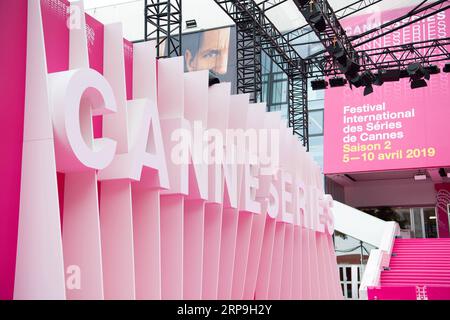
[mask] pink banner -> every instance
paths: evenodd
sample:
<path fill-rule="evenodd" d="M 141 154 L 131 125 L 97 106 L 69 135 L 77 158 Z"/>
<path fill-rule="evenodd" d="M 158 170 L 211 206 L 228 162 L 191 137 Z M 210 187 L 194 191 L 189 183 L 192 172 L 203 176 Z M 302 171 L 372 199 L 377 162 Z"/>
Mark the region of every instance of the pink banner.
<path fill-rule="evenodd" d="M 398 82 L 386 82 L 380 87 L 374 85 L 374 93 L 365 97 L 363 95 L 364 87 L 351 90 L 349 86 L 327 89 L 325 95 L 325 130 L 324 153 L 324 173 L 330 174 L 384 170 L 391 170 L 448 166 L 450 162 L 450 141 L 447 137 L 449 109 L 448 102 L 450 95 L 448 74 L 441 72 L 440 74 L 432 75 L 427 87 L 411 90 L 409 78 L 402 79 Z M 448 37 L 449 11 L 444 11 L 359 47 L 358 50 L 366 50 L 407 43 Z M 370 28 L 368 24 L 384 22 L 405 14 L 411 8 L 404 8 L 371 15 L 366 15 L 345 20 L 344 24 L 347 28 L 349 35 L 358 34 Z"/>

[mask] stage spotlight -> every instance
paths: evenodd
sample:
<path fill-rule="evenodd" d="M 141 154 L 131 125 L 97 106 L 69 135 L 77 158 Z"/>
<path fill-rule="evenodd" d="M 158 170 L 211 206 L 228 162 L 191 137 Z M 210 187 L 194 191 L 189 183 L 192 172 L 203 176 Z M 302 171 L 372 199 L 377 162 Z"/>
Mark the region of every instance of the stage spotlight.
<path fill-rule="evenodd" d="M 371 86 L 373 83 L 375 79 L 375 77 L 371 71 L 364 71 L 364 72 L 358 75 L 352 79 L 350 81 L 351 84 L 358 88 L 362 86 Z"/>
<path fill-rule="evenodd" d="M 443 72 L 448 73 L 450 73 L 450 63 L 448 63 L 446 64 L 445 65 L 443 69 Z"/>
<path fill-rule="evenodd" d="M 366 96 L 372 93 L 373 93 L 373 87 L 372 85 L 368 85 L 366 86 L 365 87 L 364 92 L 364 96 Z"/>
<path fill-rule="evenodd" d="M 379 86 L 383 85 L 384 81 L 382 77 L 382 71 L 379 71 L 379 72 L 375 74 L 375 78 L 373 82 L 373 84 Z"/>
<path fill-rule="evenodd" d="M 440 68 L 436 65 L 429 65 L 424 68 L 430 75 L 439 74 L 440 72 Z"/>
<path fill-rule="evenodd" d="M 311 81 L 311 84 L 312 90 L 322 90 L 327 88 L 328 86 L 328 82 L 323 79 L 319 79 Z"/>
<path fill-rule="evenodd" d="M 410 64 L 407 68 L 407 71 L 412 81 L 417 80 L 424 78 L 427 80 L 431 79 L 430 78 L 430 73 L 419 63 L 412 63 L 414 64 Z"/>
<path fill-rule="evenodd" d="M 335 43 L 327 47 L 327 50 L 334 59 L 341 65 L 345 65 L 347 61 L 347 57 L 344 49 L 340 43 L 338 42 Z"/>
<path fill-rule="evenodd" d="M 348 81 L 344 78 L 340 77 L 329 78 L 329 83 L 330 87 L 344 87 L 347 82 Z"/>
<path fill-rule="evenodd" d="M 214 86 L 212 85 L 218 84 L 220 83 L 220 79 L 217 76 L 213 71 L 209 71 L 209 87 Z"/>
<path fill-rule="evenodd" d="M 391 69 L 385 70 L 383 69 L 378 72 L 379 77 L 382 82 L 392 82 L 399 81 L 401 74 L 401 70 L 397 69 Z"/>
<path fill-rule="evenodd" d="M 357 74 L 355 77 L 351 78 L 349 78 L 350 86 L 351 88 L 352 86 L 352 85 L 356 87 L 357 88 L 361 87 L 363 84 L 363 82 L 360 74 Z"/>
<path fill-rule="evenodd" d="M 310 2 L 310 0 L 294 0 L 294 3 L 298 6 L 296 7 L 302 8 L 302 7 Z"/>
<path fill-rule="evenodd" d="M 427 87 L 427 81 L 426 83 L 425 79 L 417 79 L 415 80 L 411 80 L 411 89 L 415 89 L 420 88 Z"/>
<path fill-rule="evenodd" d="M 320 6 L 316 3 L 311 3 L 311 2 L 307 5 L 303 5 L 305 6 L 301 7 L 301 11 L 304 16 L 306 21 L 315 29 L 320 32 L 324 32 L 326 28 L 326 22 L 321 11 L 320 10 Z"/>
<path fill-rule="evenodd" d="M 358 73 L 361 67 L 360 66 L 360 65 L 352 60 L 348 59 L 346 59 L 346 63 L 344 65 L 340 65 L 340 69 L 345 75 L 348 80 L 352 79 L 358 76 Z"/>
<path fill-rule="evenodd" d="M 400 72 L 400 78 L 408 78 L 409 76 L 408 71 L 405 69 L 401 69 Z"/>

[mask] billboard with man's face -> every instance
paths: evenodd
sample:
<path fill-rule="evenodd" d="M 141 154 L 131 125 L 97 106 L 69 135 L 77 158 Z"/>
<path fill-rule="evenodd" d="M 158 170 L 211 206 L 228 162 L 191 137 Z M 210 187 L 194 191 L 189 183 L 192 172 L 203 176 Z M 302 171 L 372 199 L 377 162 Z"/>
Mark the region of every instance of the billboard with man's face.
<path fill-rule="evenodd" d="M 182 36 L 182 50 L 185 61 L 185 71 L 188 72 L 206 70 L 211 70 L 218 79 L 222 82 L 231 82 L 233 93 L 235 93 L 236 83 L 236 31 L 235 27 L 225 27 L 223 28 L 209 30 L 186 34 Z"/>

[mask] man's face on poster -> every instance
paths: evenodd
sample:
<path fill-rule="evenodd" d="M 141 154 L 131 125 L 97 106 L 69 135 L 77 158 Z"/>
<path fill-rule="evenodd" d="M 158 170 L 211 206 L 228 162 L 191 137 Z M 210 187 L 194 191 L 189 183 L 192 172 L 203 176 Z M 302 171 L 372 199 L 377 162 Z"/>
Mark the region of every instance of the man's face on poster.
<path fill-rule="evenodd" d="M 219 75 L 225 75 L 228 70 L 228 65 L 230 38 L 230 28 L 226 28 L 222 29 L 219 29 L 203 32 L 200 41 L 200 47 L 198 52 L 192 52 L 188 48 L 185 53 L 185 58 L 188 71 L 210 70 Z"/>

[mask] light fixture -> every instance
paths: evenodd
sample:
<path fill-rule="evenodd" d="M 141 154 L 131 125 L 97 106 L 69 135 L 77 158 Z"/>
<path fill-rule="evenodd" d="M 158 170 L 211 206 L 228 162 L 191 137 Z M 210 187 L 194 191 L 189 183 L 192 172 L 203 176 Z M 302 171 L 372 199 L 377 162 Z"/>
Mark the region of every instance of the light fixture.
<path fill-rule="evenodd" d="M 436 216 L 431 216 L 430 215 L 429 220 L 436 220 Z"/>
<path fill-rule="evenodd" d="M 347 82 L 347 80 L 345 78 L 341 77 L 333 77 L 335 78 L 330 78 L 329 81 L 330 87 L 344 87 Z"/>
<path fill-rule="evenodd" d="M 310 0 L 294 0 L 294 2 L 298 7 L 302 8 L 302 7 L 310 2 Z"/>
<path fill-rule="evenodd" d="M 190 19 L 192 20 L 187 20 L 186 23 L 186 28 L 189 29 L 195 28 L 197 27 L 197 23 L 195 19 Z"/>
<path fill-rule="evenodd" d="M 373 87 L 370 83 L 369 85 L 366 85 L 364 89 L 364 96 L 371 95 L 369 94 L 373 93 L 374 89 L 373 91 Z"/>
<path fill-rule="evenodd" d="M 350 84 L 353 85 L 358 88 L 362 86 L 364 86 L 364 96 L 366 96 L 372 93 L 373 93 L 373 85 L 376 78 L 375 76 L 371 71 L 367 70 L 360 74 L 356 77 L 350 80 Z"/>
<path fill-rule="evenodd" d="M 311 84 L 312 90 L 322 90 L 327 88 L 328 86 L 328 82 L 323 79 L 319 79 L 311 81 Z"/>
<path fill-rule="evenodd" d="M 429 71 L 424 68 L 420 63 L 413 63 L 408 66 L 406 70 L 407 70 L 408 74 L 410 77 L 411 89 L 413 89 L 422 88 L 427 86 L 425 79 L 428 80 L 430 79 L 430 75 Z"/>
<path fill-rule="evenodd" d="M 448 63 L 446 64 L 445 65 L 443 69 L 443 72 L 448 73 L 450 73 L 450 63 Z"/>
<path fill-rule="evenodd" d="M 427 179 L 427 178 L 426 174 L 418 174 L 414 176 L 414 179 L 417 181 L 423 181 Z"/>
<path fill-rule="evenodd" d="M 395 82 L 400 80 L 401 72 L 401 70 L 399 69 L 381 69 L 377 74 L 377 75 L 382 83 L 387 82 Z"/>
<path fill-rule="evenodd" d="M 310 1 L 308 5 L 303 5 L 300 10 L 304 16 L 306 21 L 315 29 L 320 32 L 324 32 L 326 28 L 326 22 L 322 13 L 320 10 L 320 7 L 318 3 Z"/>
<path fill-rule="evenodd" d="M 427 87 L 427 82 L 423 79 L 419 79 L 415 80 L 411 80 L 411 89 L 415 89 L 420 88 Z"/>
<path fill-rule="evenodd" d="M 358 73 L 361 67 L 360 66 L 360 65 L 353 60 L 346 58 L 346 60 L 345 64 L 340 65 L 341 72 L 345 74 L 345 75 L 348 80 L 352 79 L 358 76 Z"/>
<path fill-rule="evenodd" d="M 427 70 L 430 75 L 439 74 L 440 72 L 440 68 L 436 65 L 430 65 L 428 66 L 427 66 L 423 69 Z"/>

